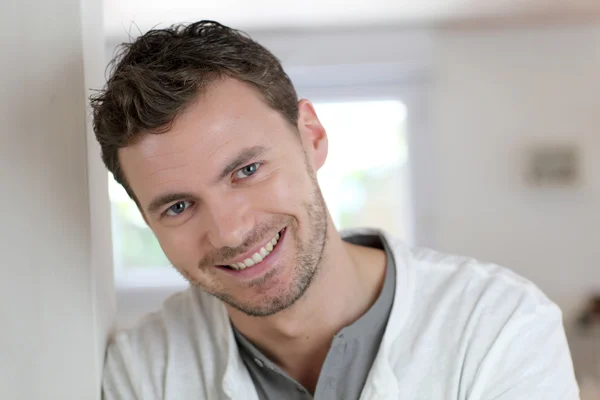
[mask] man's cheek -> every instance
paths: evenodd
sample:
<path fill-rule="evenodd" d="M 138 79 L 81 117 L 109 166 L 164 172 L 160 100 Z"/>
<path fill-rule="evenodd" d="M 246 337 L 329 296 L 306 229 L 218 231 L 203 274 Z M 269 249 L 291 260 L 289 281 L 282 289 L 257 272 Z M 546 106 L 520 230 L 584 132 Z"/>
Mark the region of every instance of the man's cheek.
<path fill-rule="evenodd" d="M 197 246 L 193 246 L 190 234 L 186 239 L 185 235 L 180 235 L 170 231 L 168 235 L 164 233 L 157 235 L 158 240 L 165 254 L 173 265 L 188 266 L 193 263 L 197 264 L 200 259 L 199 251 L 200 241 Z"/>
<path fill-rule="evenodd" d="M 310 187 L 307 186 L 305 177 L 299 176 L 290 179 L 279 179 L 273 183 L 269 196 L 265 196 L 265 201 L 273 202 L 274 199 L 280 204 L 273 204 L 273 206 L 280 206 L 284 207 L 288 206 L 293 207 L 295 203 L 303 202 L 301 196 L 305 193 L 310 192 Z"/>

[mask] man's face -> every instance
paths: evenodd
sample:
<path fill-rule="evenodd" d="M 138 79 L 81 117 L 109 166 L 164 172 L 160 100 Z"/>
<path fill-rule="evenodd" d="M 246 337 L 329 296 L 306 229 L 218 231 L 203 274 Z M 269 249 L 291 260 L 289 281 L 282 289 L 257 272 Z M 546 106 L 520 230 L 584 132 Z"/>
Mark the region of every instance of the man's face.
<path fill-rule="evenodd" d="M 309 103 L 301 103 L 298 128 L 299 134 L 287 123 L 280 113 L 270 108 L 252 87 L 233 79 L 226 79 L 216 83 L 204 94 L 163 134 L 146 134 L 135 144 L 120 150 L 120 160 L 125 174 L 146 219 L 170 261 L 189 281 L 249 315 L 262 316 L 271 315 L 292 305 L 306 290 L 318 269 L 326 241 L 328 216 L 314 171 L 323 164 L 327 151 L 325 134 Z"/>

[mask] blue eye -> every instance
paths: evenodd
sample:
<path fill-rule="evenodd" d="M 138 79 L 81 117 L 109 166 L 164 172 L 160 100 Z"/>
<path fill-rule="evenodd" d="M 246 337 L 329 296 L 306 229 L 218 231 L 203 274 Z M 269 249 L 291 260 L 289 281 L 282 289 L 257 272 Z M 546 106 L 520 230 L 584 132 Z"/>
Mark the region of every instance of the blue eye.
<path fill-rule="evenodd" d="M 168 216 L 175 216 L 180 214 L 188 208 L 191 204 L 191 202 L 187 201 L 181 201 L 174 204 L 170 207 L 167 209 L 166 214 Z"/>
<path fill-rule="evenodd" d="M 236 179 L 243 179 L 248 177 L 252 175 L 257 171 L 260 166 L 260 163 L 252 163 L 236 171 L 235 176 Z"/>

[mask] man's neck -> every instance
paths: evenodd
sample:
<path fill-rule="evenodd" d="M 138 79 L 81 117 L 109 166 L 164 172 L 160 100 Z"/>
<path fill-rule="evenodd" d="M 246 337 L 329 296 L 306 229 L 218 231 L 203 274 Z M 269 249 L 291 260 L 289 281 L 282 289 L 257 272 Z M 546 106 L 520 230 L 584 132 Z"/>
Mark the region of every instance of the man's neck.
<path fill-rule="evenodd" d="M 385 273 L 385 255 L 383 251 L 358 246 L 343 242 L 338 233 L 332 229 L 328 242 L 325 260 L 316 277 L 302 298 L 288 309 L 269 317 L 251 317 L 228 306 L 229 316 L 236 328 L 269 358 L 309 390 L 314 391 L 320 371 L 335 334 L 344 327 L 350 325 L 366 312 L 376 300 L 381 290 Z"/>

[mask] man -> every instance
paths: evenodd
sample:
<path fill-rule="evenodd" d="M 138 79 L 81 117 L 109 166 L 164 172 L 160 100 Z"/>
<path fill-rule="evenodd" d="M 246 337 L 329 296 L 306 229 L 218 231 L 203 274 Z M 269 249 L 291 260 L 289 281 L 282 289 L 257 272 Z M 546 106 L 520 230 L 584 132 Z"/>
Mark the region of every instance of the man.
<path fill-rule="evenodd" d="M 118 334 L 109 347 L 103 382 L 105 399 L 501 399 L 577 399 L 578 393 L 559 309 L 529 282 L 500 267 L 426 250 L 413 249 L 377 230 L 353 231 L 342 237 L 333 226 L 315 176 L 327 157 L 327 135 L 310 102 L 299 99 L 276 57 L 241 33 L 214 22 L 203 21 L 190 25 L 150 31 L 122 49 L 105 89 L 93 97 L 94 124 L 105 164 L 133 198 L 175 268 L 192 283 L 190 289 L 167 300 L 162 310 L 145 318 L 134 330 Z"/>

